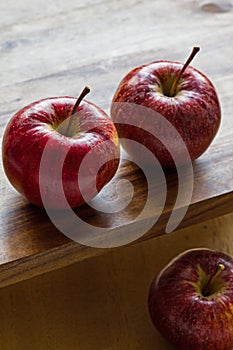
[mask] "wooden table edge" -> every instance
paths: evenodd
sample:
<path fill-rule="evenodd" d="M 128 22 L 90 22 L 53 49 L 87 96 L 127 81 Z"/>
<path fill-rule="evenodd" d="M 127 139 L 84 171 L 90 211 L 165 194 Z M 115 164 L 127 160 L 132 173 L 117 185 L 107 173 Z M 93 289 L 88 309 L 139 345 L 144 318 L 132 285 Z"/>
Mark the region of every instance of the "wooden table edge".
<path fill-rule="evenodd" d="M 42 274 L 71 265 L 85 259 L 108 253 L 114 249 L 119 249 L 117 248 L 108 248 L 104 249 L 100 248 L 95 248 L 83 246 L 75 242 L 71 241 L 70 242 L 43 252 L 5 263 L 0 266 L 0 288 L 23 281 Z M 191 227 L 195 225 L 209 220 L 215 218 L 226 215 L 233 212 L 233 192 L 229 192 L 213 198 L 210 198 L 201 202 L 195 203 L 190 206 L 184 218 L 180 224 L 173 232 L 187 227 Z M 170 212 L 168 213 L 163 213 L 154 227 L 140 239 L 131 243 L 130 245 L 139 244 L 153 238 L 155 238 L 164 234 L 166 225 Z"/>

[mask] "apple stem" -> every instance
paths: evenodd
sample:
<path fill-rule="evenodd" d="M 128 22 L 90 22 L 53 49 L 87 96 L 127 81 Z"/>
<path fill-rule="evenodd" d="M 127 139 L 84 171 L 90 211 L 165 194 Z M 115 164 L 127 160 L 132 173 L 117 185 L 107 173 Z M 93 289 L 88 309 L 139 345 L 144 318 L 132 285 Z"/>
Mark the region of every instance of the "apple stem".
<path fill-rule="evenodd" d="M 74 106 L 70 115 L 69 122 L 66 131 L 65 135 L 68 136 L 70 135 L 71 128 L 73 123 L 75 113 L 76 113 L 79 106 L 84 97 L 90 92 L 90 88 L 87 86 L 86 86 L 81 93 L 79 97 L 78 97 L 76 102 Z"/>
<path fill-rule="evenodd" d="M 215 270 L 214 274 L 211 275 L 203 291 L 202 292 L 203 295 L 205 296 L 209 296 L 210 294 L 210 288 L 209 288 L 211 283 L 225 268 L 225 266 L 223 264 L 219 263 Z"/>
<path fill-rule="evenodd" d="M 174 80 L 172 85 L 170 89 L 169 95 L 170 97 L 174 97 L 177 86 L 179 81 L 183 74 L 185 70 L 191 62 L 197 53 L 200 49 L 200 47 L 193 47 L 193 49 L 190 55 L 182 68 L 179 73 Z"/>

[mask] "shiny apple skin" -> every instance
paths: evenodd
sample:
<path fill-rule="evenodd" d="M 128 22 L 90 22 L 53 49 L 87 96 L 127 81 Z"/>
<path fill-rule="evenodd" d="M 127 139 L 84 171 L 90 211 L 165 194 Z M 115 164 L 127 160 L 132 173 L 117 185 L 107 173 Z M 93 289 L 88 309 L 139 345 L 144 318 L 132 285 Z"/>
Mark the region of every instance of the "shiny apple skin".
<path fill-rule="evenodd" d="M 151 109 L 167 119 L 176 128 L 186 145 L 192 161 L 201 156 L 207 149 L 213 140 L 219 128 L 221 119 L 221 112 L 220 105 L 216 91 L 212 83 L 206 76 L 196 69 L 191 66 L 187 67 L 179 83 L 174 97 L 165 96 L 164 85 L 171 85 L 171 81 L 176 77 L 183 66 L 181 62 L 163 61 L 156 61 L 136 68 L 129 72 L 121 81 L 115 93 L 112 101 L 111 114 L 113 121 L 124 120 L 125 124 L 116 124 L 117 129 L 120 137 L 125 139 L 123 146 L 128 153 L 134 158 L 141 157 L 135 150 L 131 148 L 132 143 L 127 143 L 127 139 L 134 140 L 147 147 L 157 158 L 163 167 L 175 167 L 173 157 L 162 143 L 152 135 L 158 133 L 162 135 L 172 144 L 173 140 L 168 131 L 164 130 L 163 125 L 159 126 L 158 123 L 150 126 L 152 134 L 143 130 L 141 110 L 133 115 L 124 115 L 121 111 L 116 102 L 134 103 Z M 178 165 L 187 162 L 182 149 L 176 156 Z M 131 126 L 132 122 L 140 127 Z"/>
<path fill-rule="evenodd" d="M 111 119 L 104 111 L 94 104 L 88 101 L 83 100 L 78 108 L 75 124 L 77 128 L 77 134 L 72 137 L 67 137 L 56 131 L 57 126 L 61 124 L 71 112 L 76 101 L 76 97 L 64 96 L 44 99 L 34 102 L 18 111 L 9 122 L 4 133 L 2 145 L 2 153 L 4 169 L 9 180 L 16 190 L 24 196 L 32 203 L 40 207 L 46 206 L 47 209 L 64 209 L 64 202 L 58 189 L 61 180 L 57 176 L 59 167 L 63 166 L 62 171 L 62 183 L 64 192 L 69 205 L 72 209 L 84 204 L 84 200 L 78 185 L 78 175 L 80 164 L 87 153 L 97 145 L 109 140 L 111 144 L 107 151 L 113 159 L 102 166 L 96 177 L 96 187 L 99 192 L 111 179 L 117 170 L 119 162 L 119 143 L 116 129 Z M 47 185 L 48 189 L 44 201 L 42 201 L 39 183 L 39 175 L 41 158 L 46 145 L 49 142 L 48 160 L 47 158 L 48 169 L 43 180 Z M 106 147 L 102 146 L 96 155 L 96 162 L 98 163 L 105 157 Z M 86 188 L 86 197 L 92 200 L 93 194 L 93 183 L 89 182 Z M 68 153 L 63 164 L 60 163 L 61 155 Z M 87 176 L 92 173 L 93 163 L 87 171 Z"/>
<path fill-rule="evenodd" d="M 214 251 L 207 249 L 193 249 L 183 253 L 170 262 L 152 282 L 148 299 L 148 305 L 151 318 L 154 325 L 160 333 L 172 343 L 182 350 L 231 350 L 233 347 L 233 259 L 221 252 Z M 225 268 L 219 276 L 219 292 L 209 297 L 204 297 L 200 291 L 198 265 L 208 274 L 212 274 L 215 270 L 217 264 L 223 264 Z"/>

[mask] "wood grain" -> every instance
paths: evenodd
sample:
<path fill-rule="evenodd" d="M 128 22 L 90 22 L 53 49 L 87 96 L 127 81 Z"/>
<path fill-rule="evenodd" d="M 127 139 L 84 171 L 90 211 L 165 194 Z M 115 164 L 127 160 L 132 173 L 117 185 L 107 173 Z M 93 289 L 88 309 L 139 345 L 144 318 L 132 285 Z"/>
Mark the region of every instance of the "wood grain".
<path fill-rule="evenodd" d="M 193 64 L 210 78 L 216 87 L 222 107 L 222 123 L 218 135 L 209 149 L 194 165 L 194 191 L 188 212 L 178 228 L 188 227 L 200 222 L 229 213 L 233 211 L 233 164 L 232 139 L 233 135 L 232 100 L 233 63 L 232 34 L 232 2 L 174 1 L 141 1 L 137 0 L 117 1 L 92 0 L 75 2 L 68 0 L 64 3 L 42 1 L 33 3 L 27 0 L 22 3 L 10 0 L 7 5 L 1 2 L 0 45 L 1 78 L 0 83 L 0 134 L 2 135 L 9 118 L 19 109 L 32 101 L 45 97 L 63 95 L 77 95 L 87 83 L 93 88 L 89 99 L 108 111 L 112 96 L 120 80 L 129 70 L 138 65 L 158 59 L 167 59 L 184 61 L 192 46 L 198 44 L 203 49 Z M 105 252 L 105 250 L 85 247 L 71 241 L 55 228 L 44 211 L 30 205 L 13 190 L 6 179 L 1 164 L 0 169 L 0 286 L 4 286 Z M 116 185 L 122 178 L 131 181 L 134 187 L 134 196 L 132 202 L 125 210 L 113 215 L 99 212 L 87 206 L 75 211 L 79 217 L 97 227 L 108 227 L 110 231 L 125 227 L 126 233 L 129 221 L 135 219 L 145 204 L 147 193 L 145 177 L 139 169 L 125 161 L 121 166 L 114 180 Z M 157 223 L 140 240 L 146 240 L 165 233 L 166 224 L 171 214 L 177 196 L 177 185 L 176 172 L 171 171 L 166 174 L 168 193 L 165 207 Z M 136 225 L 143 227 L 157 212 L 152 207 L 140 221 L 136 221 Z M 159 194 L 159 184 L 155 184 L 152 190 Z M 105 195 L 110 198 L 113 194 L 105 189 Z M 125 201 L 129 194 L 121 193 Z"/>
<path fill-rule="evenodd" d="M 193 227 L 180 230 L 167 236 L 161 236 L 138 245 L 119 248 L 107 254 L 92 258 L 52 272 L 0 289 L 0 348 L 6 350 L 23 350 L 27 349 L 42 350 L 47 349 L 68 350 L 117 350 L 121 349 L 134 350 L 170 350 L 174 348 L 164 340 L 153 327 L 147 311 L 147 297 L 151 281 L 168 262 L 178 254 L 190 248 L 207 247 L 225 252 L 233 256 L 232 232 L 233 218 L 232 214 L 219 219 L 211 220 Z"/>

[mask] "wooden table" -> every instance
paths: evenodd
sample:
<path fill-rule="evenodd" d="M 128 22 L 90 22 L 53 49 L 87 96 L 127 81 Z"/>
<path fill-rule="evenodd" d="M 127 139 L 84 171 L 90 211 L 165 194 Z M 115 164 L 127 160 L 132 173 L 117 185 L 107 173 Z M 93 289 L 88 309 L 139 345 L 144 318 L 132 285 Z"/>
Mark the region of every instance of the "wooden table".
<path fill-rule="evenodd" d="M 88 98 L 108 111 L 113 94 L 121 78 L 132 68 L 154 60 L 165 59 L 184 61 L 193 46 L 200 45 L 201 51 L 192 64 L 210 78 L 216 87 L 222 107 L 222 124 L 217 136 L 209 149 L 194 165 L 194 190 L 191 202 L 186 215 L 177 229 L 189 230 L 195 225 L 233 212 L 233 153 L 232 148 L 233 126 L 232 110 L 233 68 L 233 51 L 232 46 L 233 32 L 232 19 L 233 4 L 231 0 L 199 1 L 139 0 L 109 1 L 99 0 L 55 2 L 42 0 L 33 2 L 26 0 L 22 3 L 14 0 L 0 2 L 1 22 L 0 30 L 1 38 L 1 69 L 0 92 L 1 119 L 0 128 L 2 134 L 9 119 L 17 110 L 31 102 L 48 96 L 71 95 L 77 96 L 85 85 L 91 86 L 91 93 Z M 83 246 L 70 240 L 55 228 L 43 210 L 34 207 L 18 195 L 9 184 L 1 166 L 0 171 L 0 194 L 1 198 L 0 219 L 0 287 L 6 287 L 21 281 L 29 284 L 28 279 L 38 275 L 51 276 L 51 271 L 79 262 L 79 269 L 92 269 L 92 262 L 106 260 L 111 265 L 111 256 L 116 257 L 116 250 L 111 251 Z M 116 176 L 116 180 L 126 178 L 133 183 L 135 191 L 134 204 L 125 212 L 111 217 L 111 229 L 127 225 L 129 217 L 141 208 L 145 199 L 146 187 L 145 180 L 142 174 L 134 165 L 123 162 Z M 125 248 L 134 256 L 134 249 L 148 249 L 159 238 L 153 239 L 165 233 L 165 227 L 174 205 L 177 193 L 176 178 L 175 172 L 170 171 L 166 175 L 168 187 L 168 196 L 165 208 L 159 220 L 150 231 L 141 238 L 134 247 Z M 99 226 L 109 224 L 109 215 L 100 215 L 84 206 L 77 213 Z M 105 345 L 103 340 L 97 349 L 131 349 L 130 345 L 123 342 Z M 142 266 L 149 267 L 144 254 L 141 258 Z M 83 270 L 82 278 L 87 279 L 90 272 Z M 67 349 L 66 345 L 62 343 L 58 349 Z M 170 238 L 159 237 L 163 243 Z M 82 345 L 81 349 L 89 349 L 89 345 Z M 12 333 L 16 332 L 17 325 L 12 328 Z M 9 345 L 3 349 L 16 349 Z M 179 242 L 178 247 L 186 247 Z M 147 219 L 151 217 L 152 213 L 148 213 Z M 103 255 L 98 261 L 97 255 Z M 191 238 L 193 244 L 198 243 Z M 45 348 L 38 345 L 37 349 Z"/>

